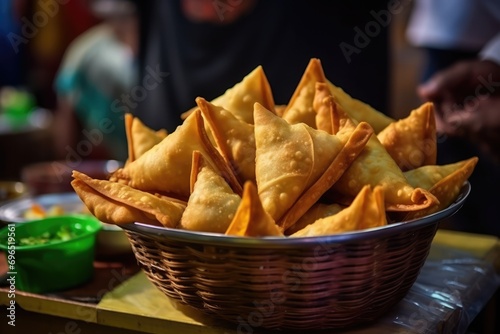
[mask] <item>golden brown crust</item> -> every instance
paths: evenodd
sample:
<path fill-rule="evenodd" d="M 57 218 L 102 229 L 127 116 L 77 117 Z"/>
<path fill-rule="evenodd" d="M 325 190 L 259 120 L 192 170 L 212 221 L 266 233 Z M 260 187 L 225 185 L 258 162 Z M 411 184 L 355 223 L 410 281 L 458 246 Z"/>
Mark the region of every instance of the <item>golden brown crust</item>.
<path fill-rule="evenodd" d="M 126 185 L 106 180 L 100 180 L 94 179 L 83 173 L 77 171 L 73 171 L 73 175 L 72 186 L 92 214 L 105 223 L 120 224 L 131 223 L 137 221 L 149 223 L 156 221 L 167 227 L 175 227 L 178 223 L 185 208 L 186 204 L 176 200 L 167 198 L 163 196 L 158 196 L 132 188 Z"/>
<path fill-rule="evenodd" d="M 292 234 L 291 237 L 302 237 L 335 234 L 372 228 L 387 225 L 384 203 L 384 192 L 379 186 L 372 190 L 371 186 L 365 185 L 357 195 L 351 205 L 334 215 L 319 219 L 313 223 L 298 231 Z"/>
<path fill-rule="evenodd" d="M 390 124 L 377 135 L 377 137 L 400 168 L 404 171 L 427 165 L 434 165 L 436 162 L 437 150 L 436 127 L 434 111 L 434 107 L 431 101 L 423 104 L 418 108 L 412 111 L 408 117 L 401 119 Z"/>
<path fill-rule="evenodd" d="M 295 203 L 286 213 L 281 219 L 278 224 L 285 230 L 291 228 L 298 220 L 305 213 L 319 200 L 321 196 L 337 182 L 364 148 L 374 131 L 368 123 L 361 122 L 355 129 L 346 143 L 321 176 L 314 184 L 301 195 Z"/>
<path fill-rule="evenodd" d="M 179 227 L 186 230 L 210 232 L 220 233 L 224 233 L 231 222 L 238 206 L 241 200 L 240 196 L 234 193 L 222 176 L 213 168 L 198 151 L 193 152 L 192 191 L 185 210 L 182 215 Z"/>
<path fill-rule="evenodd" d="M 287 105 L 274 106 L 271 88 L 262 67 L 258 67 L 219 97 L 209 102 L 202 97 L 196 99 L 196 106 L 184 114 L 182 124 L 170 135 L 163 130 L 153 131 L 129 113 L 124 116 L 130 155 L 124 166 L 109 176 L 108 180 L 96 180 L 75 171 L 72 185 L 95 216 L 109 223 L 121 224 L 135 221 L 178 228 L 243 236 L 288 236 L 308 227 L 313 235 L 374 227 L 393 219 L 413 219 L 444 209 L 454 201 L 476 166 L 477 157 L 452 165 L 436 166 L 436 129 L 432 103 L 424 103 L 406 118 L 396 121 L 349 95 L 326 79 L 319 59 L 312 58 Z M 316 219 L 310 209 L 324 204 L 337 210 L 334 214 L 320 213 Z M 323 220 L 321 227 L 312 228 L 318 219 Z M 339 215 L 351 221 L 337 221 Z"/>
<path fill-rule="evenodd" d="M 253 237 L 274 236 L 283 236 L 282 230 L 278 226 L 272 218 L 264 209 L 260 200 L 255 184 L 248 180 L 244 185 L 244 192 L 240 204 L 230 225 L 224 234 L 228 235 Z"/>

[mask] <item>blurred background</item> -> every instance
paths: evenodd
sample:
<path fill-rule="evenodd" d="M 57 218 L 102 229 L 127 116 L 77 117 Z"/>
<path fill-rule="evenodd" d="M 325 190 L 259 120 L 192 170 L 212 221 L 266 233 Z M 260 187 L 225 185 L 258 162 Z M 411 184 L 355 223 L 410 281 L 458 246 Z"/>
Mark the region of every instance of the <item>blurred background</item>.
<path fill-rule="evenodd" d="M 65 1 L 63 6 L 57 2 L 30 0 L 1 0 L 0 5 L 0 157 L 0 180 L 19 180 L 22 166 L 35 162 L 54 159 L 53 145 L 51 133 L 53 114 L 56 109 L 56 96 L 54 88 L 54 79 L 65 51 L 70 43 L 78 36 L 99 22 L 98 18 L 92 14 L 86 1 Z"/>
<path fill-rule="evenodd" d="M 137 29 L 131 23 L 130 7 L 123 9 L 123 3 L 129 5 L 130 1 L 113 1 L 75 0 L 71 1 L 1 0 L 0 15 L 0 154 L 2 161 L 0 168 L 0 180 L 20 179 L 22 167 L 35 162 L 62 159 L 76 162 L 80 160 L 115 156 L 102 148 L 104 140 L 112 143 L 114 139 L 95 138 L 89 146 L 82 139 L 91 140 L 92 129 L 98 127 L 94 120 L 103 115 L 97 113 L 109 108 L 109 100 L 102 102 L 107 90 L 125 90 L 116 87 L 117 83 L 132 82 L 131 77 L 118 77 L 115 73 L 130 74 L 133 65 L 119 60 L 133 58 L 126 49 L 127 39 L 137 41 L 137 36 L 130 37 Z M 124 141 L 124 128 L 116 130 L 120 141 Z M 81 129 L 89 129 L 86 137 Z M 124 153 L 120 152 L 120 159 L 124 160 Z"/>
<path fill-rule="evenodd" d="M 56 95 L 67 92 L 66 96 L 70 96 L 71 83 L 66 82 L 79 79 L 64 73 L 79 56 L 78 51 L 69 52 L 69 45 L 80 37 L 84 39 L 98 39 L 97 34 L 106 35 L 105 31 L 97 29 L 99 25 L 113 17 L 112 13 L 128 12 L 123 3 L 128 1 L 56 0 L 1 0 L 0 11 L 0 157 L 0 180 L 18 180 L 23 166 L 36 162 L 64 158 L 69 151 L 57 146 L 58 136 L 53 134 L 62 131 L 61 124 L 54 121 L 54 115 L 62 108 Z M 385 112 L 397 118 L 404 117 L 421 102 L 416 95 L 415 89 L 419 79 L 421 58 L 419 50 L 409 45 L 405 36 L 405 30 L 411 5 L 402 8 L 403 12 L 393 16 L 391 23 L 387 28 L 390 39 L 390 77 L 389 108 Z M 122 23 L 121 31 L 131 49 L 137 36 L 125 29 Z M 115 74 L 106 73 L 99 76 L 94 76 L 95 80 L 105 81 Z M 108 53 L 114 56 L 115 62 L 121 63 L 115 56 L 120 52 L 109 48 Z M 113 78 L 113 80 L 132 81 L 133 73 L 126 78 Z M 104 63 L 103 67 L 107 66 L 100 55 L 98 60 Z M 128 30 L 137 26 L 127 24 Z M 124 154 L 116 157 L 123 160 Z M 87 102 L 103 103 L 97 100 Z M 78 49 L 78 45 L 74 45 L 72 49 Z"/>

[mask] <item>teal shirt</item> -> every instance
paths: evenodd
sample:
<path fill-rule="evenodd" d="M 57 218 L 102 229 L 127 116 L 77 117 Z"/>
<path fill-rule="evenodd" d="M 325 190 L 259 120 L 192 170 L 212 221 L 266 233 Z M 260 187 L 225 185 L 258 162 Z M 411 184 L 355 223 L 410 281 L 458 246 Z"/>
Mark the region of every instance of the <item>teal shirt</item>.
<path fill-rule="evenodd" d="M 66 99 L 72 106 L 83 127 L 83 132 L 97 135 L 93 138 L 102 138 L 103 143 L 108 150 L 112 154 L 111 158 L 123 161 L 127 160 L 127 145 L 124 121 L 124 112 L 133 112 L 128 108 L 114 108 L 116 100 L 121 101 L 125 95 L 130 93 L 136 81 L 136 75 L 135 59 L 127 47 L 114 38 L 111 28 L 103 24 L 90 29 L 79 37 L 69 46 L 55 80 L 55 88 L 58 96 Z"/>

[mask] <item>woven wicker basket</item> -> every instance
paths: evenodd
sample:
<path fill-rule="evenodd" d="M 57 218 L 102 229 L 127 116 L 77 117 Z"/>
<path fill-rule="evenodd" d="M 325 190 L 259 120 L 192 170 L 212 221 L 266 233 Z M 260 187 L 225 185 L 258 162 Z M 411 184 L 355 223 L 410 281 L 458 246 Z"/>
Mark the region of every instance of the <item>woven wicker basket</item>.
<path fill-rule="evenodd" d="M 470 191 L 470 184 L 466 183 L 456 201 L 446 209 L 435 214 L 410 222 L 393 224 L 368 231 L 319 237 L 297 238 L 245 238 L 193 232 L 157 227 L 136 223 L 123 226 L 132 245 L 137 260 L 151 282 L 166 295 L 198 309 L 213 317 L 221 318 L 248 328 L 314 329 L 343 328 L 377 319 L 403 298 L 415 281 L 427 257 L 431 244 L 440 222 L 459 210 Z"/>

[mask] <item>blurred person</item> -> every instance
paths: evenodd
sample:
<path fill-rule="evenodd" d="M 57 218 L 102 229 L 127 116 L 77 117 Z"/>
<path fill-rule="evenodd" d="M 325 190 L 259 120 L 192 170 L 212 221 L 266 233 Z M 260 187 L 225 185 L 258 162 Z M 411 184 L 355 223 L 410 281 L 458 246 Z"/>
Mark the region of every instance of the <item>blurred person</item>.
<path fill-rule="evenodd" d="M 421 85 L 417 89 L 418 95 L 425 101 L 433 101 L 436 106 L 436 119 L 438 130 L 438 164 L 445 164 L 475 156 L 479 156 L 479 161 L 471 178 L 472 192 L 459 213 L 453 217 L 444 227 L 470 232 L 492 234 L 500 237 L 500 224 L 498 224 L 497 197 L 484 193 L 489 189 L 499 189 L 500 183 L 500 2 L 492 0 L 421 0 L 415 2 L 411 14 L 407 32 L 409 42 L 423 50 L 426 58 Z"/>
<path fill-rule="evenodd" d="M 390 47 L 388 27 L 393 15 L 399 14 L 407 2 L 399 2 L 399 7 L 388 8 L 388 1 L 371 1 L 359 0 L 351 2 L 283 0 L 183 0 L 169 1 L 153 0 L 149 1 L 137 1 L 140 15 L 141 46 L 139 56 L 139 78 L 145 78 L 154 71 L 158 85 L 114 107 L 123 108 L 132 106 L 134 112 L 147 125 L 156 129 L 162 127 L 171 132 L 181 123 L 180 115 L 195 105 L 195 98 L 199 96 L 209 100 L 221 95 L 259 65 L 263 67 L 271 86 L 276 104 L 287 104 L 310 59 L 315 57 L 321 60 L 327 78 L 352 96 L 369 104 L 388 115 Z"/>
<path fill-rule="evenodd" d="M 56 76 L 55 85 L 58 102 L 55 114 L 54 135 L 54 142 L 56 154 L 59 159 L 67 159 L 69 163 L 85 159 L 114 159 L 125 162 L 127 155 L 127 146 L 124 123 L 124 112 L 112 112 L 111 107 L 114 101 L 131 90 L 137 83 L 136 56 L 138 47 L 136 7 L 133 2 L 126 0 L 90 0 L 89 5 L 93 13 L 103 22 L 89 29 L 74 40 L 68 48 Z"/>
<path fill-rule="evenodd" d="M 469 59 L 476 59 L 479 53 L 487 43 L 491 41 L 500 31 L 500 3 L 496 0 L 443 0 L 439 1 L 429 0 L 415 0 L 411 11 L 407 29 L 407 38 L 411 45 L 418 47 L 424 52 L 424 69 L 422 73 L 422 81 L 426 81 L 438 71 L 448 67 L 458 61 Z"/>
<path fill-rule="evenodd" d="M 498 62 L 486 59 L 461 61 L 445 69 L 438 72 L 418 88 L 419 94 L 423 99 L 434 101 L 437 107 L 438 112 L 437 116 L 438 126 L 441 134 L 454 138 L 464 138 L 471 141 L 481 149 L 490 159 L 495 161 L 499 168 L 500 156 L 500 58 Z M 500 48 L 497 53 L 500 57 Z"/>

